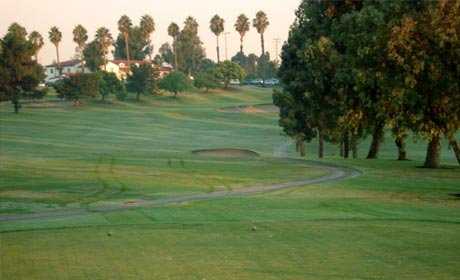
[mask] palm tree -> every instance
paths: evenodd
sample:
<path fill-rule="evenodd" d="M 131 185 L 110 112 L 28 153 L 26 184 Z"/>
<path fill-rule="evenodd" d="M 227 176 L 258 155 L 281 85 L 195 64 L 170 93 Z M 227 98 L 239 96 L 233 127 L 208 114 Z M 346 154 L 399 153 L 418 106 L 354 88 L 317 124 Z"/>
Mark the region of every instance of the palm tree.
<path fill-rule="evenodd" d="M 155 32 L 155 23 L 153 18 L 149 15 L 145 15 L 141 18 L 140 27 L 145 40 L 147 40 L 149 44 L 149 55 L 151 61 L 152 59 L 152 57 L 153 47 L 152 47 L 150 38 L 152 33 Z"/>
<path fill-rule="evenodd" d="M 74 28 L 73 33 L 73 41 L 77 44 L 79 52 L 80 52 L 80 59 L 81 69 L 82 73 L 84 73 L 85 65 L 84 67 L 83 58 L 83 53 L 86 43 L 88 39 L 87 31 L 82 25 L 78 25 Z"/>
<path fill-rule="evenodd" d="M 262 56 L 265 55 L 265 47 L 264 34 L 266 30 L 270 23 L 269 23 L 267 15 L 263 11 L 259 11 L 258 13 L 257 11 L 256 17 L 253 21 L 253 25 L 257 30 L 261 37 L 261 42 Z"/>
<path fill-rule="evenodd" d="M 174 22 L 170 24 L 168 28 L 168 35 L 172 37 L 173 38 L 173 42 L 174 60 L 175 64 L 174 66 L 177 71 L 178 69 L 178 62 L 177 49 L 176 47 L 177 43 L 177 39 L 180 33 L 180 31 L 179 26 L 175 23 Z"/>
<path fill-rule="evenodd" d="M 62 74 L 61 63 L 60 65 L 59 49 L 59 45 L 62 39 L 62 34 L 56 26 L 55 26 L 51 28 L 49 32 L 49 39 L 52 44 L 54 44 L 54 45 L 56 49 L 57 62 L 58 70 L 60 75 Z"/>
<path fill-rule="evenodd" d="M 219 38 L 220 34 L 224 32 L 224 19 L 223 19 L 218 15 L 216 15 L 211 19 L 210 24 L 210 28 L 212 32 L 216 35 L 217 45 L 217 60 L 219 64 L 220 62 L 220 55 Z"/>
<path fill-rule="evenodd" d="M 106 70 L 107 63 L 107 59 L 106 57 L 109 51 L 110 46 L 112 46 L 113 42 L 113 38 L 110 32 L 107 28 L 103 27 L 99 27 L 101 28 L 97 29 L 95 38 L 97 43 L 98 43 L 103 52 L 104 64 L 104 69 Z"/>
<path fill-rule="evenodd" d="M 248 17 L 246 15 L 242 14 L 238 17 L 238 18 L 234 26 L 236 30 L 240 35 L 240 51 L 242 55 L 243 53 L 243 44 L 244 38 L 247 32 L 249 31 L 250 27 L 250 21 Z"/>
<path fill-rule="evenodd" d="M 129 43 L 129 36 L 131 29 L 132 25 L 132 21 L 131 20 L 128 16 L 124 15 L 123 15 L 118 22 L 118 28 L 120 32 L 124 37 L 125 41 L 126 53 L 128 67 L 130 66 L 130 62 Z"/>
<path fill-rule="evenodd" d="M 39 32 L 35 31 L 33 31 L 29 36 L 29 40 L 32 44 L 34 48 L 35 54 L 35 60 L 38 64 L 38 54 L 44 44 L 44 40 L 42 36 Z"/>

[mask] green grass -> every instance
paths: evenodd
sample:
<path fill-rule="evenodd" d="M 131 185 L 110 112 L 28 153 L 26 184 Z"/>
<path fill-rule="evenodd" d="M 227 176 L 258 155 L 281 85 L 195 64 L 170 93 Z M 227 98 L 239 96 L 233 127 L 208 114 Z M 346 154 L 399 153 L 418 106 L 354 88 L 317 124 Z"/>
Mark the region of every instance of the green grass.
<path fill-rule="evenodd" d="M 396 149 L 388 134 L 379 160 L 344 160 L 337 158 L 338 147 L 328 145 L 326 162 L 359 168 L 365 174 L 356 178 L 255 196 L 186 203 L 164 207 L 108 212 L 94 212 L 76 216 L 0 222 L 0 279 L 457 279 L 460 274 L 460 201 L 450 194 L 460 193 L 460 170 L 447 146 L 443 147 L 443 170 L 421 169 L 426 144 L 421 140 L 410 144 L 408 150 L 411 161 L 395 162 Z M 145 97 L 141 103 L 132 102 L 107 104 L 92 101 L 79 108 L 61 104 L 42 109 L 25 107 L 23 112 L 17 116 L 11 113 L 10 104 L 0 105 L 0 215 L 6 215 L 48 211 L 52 209 L 90 209 L 94 205 L 134 199 L 153 199 L 170 196 L 321 176 L 325 172 L 319 167 L 285 161 L 272 156 L 281 147 L 288 146 L 288 155 L 295 157 L 294 147 L 285 145 L 287 141 L 278 127 L 276 114 L 239 114 L 217 112 L 218 108 L 241 105 L 270 103 L 271 96 L 268 90 L 245 88 L 241 90 L 209 93 L 188 93 L 176 100 L 168 96 Z M 222 147 L 252 149 L 263 156 L 255 159 L 202 158 L 191 155 L 191 150 Z M 308 145 L 309 159 L 315 159 L 315 143 Z M 360 145 L 360 155 L 364 155 L 370 143 L 368 139 Z"/>

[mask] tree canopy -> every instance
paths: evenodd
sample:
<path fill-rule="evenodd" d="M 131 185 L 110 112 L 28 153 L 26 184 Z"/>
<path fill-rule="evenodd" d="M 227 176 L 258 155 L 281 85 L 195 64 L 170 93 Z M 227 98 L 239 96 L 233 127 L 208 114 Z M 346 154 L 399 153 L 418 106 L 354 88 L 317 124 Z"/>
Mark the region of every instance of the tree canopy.
<path fill-rule="evenodd" d="M 159 85 L 160 88 L 166 91 L 173 93 L 176 98 L 179 93 L 186 91 L 190 86 L 190 82 L 187 76 L 183 73 L 179 71 L 173 71 L 165 77 L 164 78 L 160 80 Z"/>
<path fill-rule="evenodd" d="M 15 23 L 10 26 L 6 35 L 0 41 L 0 100 L 8 100 L 13 103 L 15 112 L 18 113 L 20 108 L 20 99 L 32 94 L 37 90 L 37 86 L 44 78 L 44 69 L 32 58 L 36 53 L 37 49 L 33 41 L 27 38 L 27 32 L 25 28 Z"/>
<path fill-rule="evenodd" d="M 458 61 L 460 30 L 459 1 L 321 1 L 303 0 L 296 14 L 297 18 L 291 28 L 288 40 L 283 47 L 282 61 L 279 73 L 284 90 L 274 93 L 274 101 L 281 109 L 280 124 L 288 135 L 307 142 L 318 136 L 321 157 L 324 138 L 342 145 L 346 157 L 350 148 L 356 151 L 356 144 L 369 133 L 373 136 L 368 158 L 376 158 L 386 128 L 391 128 L 399 151 L 399 159 L 405 159 L 405 139 L 408 129 L 430 141 L 425 167 L 439 167 L 439 150 L 441 137 L 447 137 L 453 147 L 459 147 L 454 137 L 459 128 L 459 71 L 454 61 Z"/>

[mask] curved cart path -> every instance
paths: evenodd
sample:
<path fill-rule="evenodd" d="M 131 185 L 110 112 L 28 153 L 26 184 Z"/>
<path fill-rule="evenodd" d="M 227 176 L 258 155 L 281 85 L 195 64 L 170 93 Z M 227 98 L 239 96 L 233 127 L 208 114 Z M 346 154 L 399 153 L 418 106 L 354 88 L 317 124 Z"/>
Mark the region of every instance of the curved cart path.
<path fill-rule="evenodd" d="M 266 185 L 261 185 L 245 187 L 233 190 L 189 195 L 183 195 L 167 198 L 151 200 L 144 200 L 135 204 L 129 205 L 103 206 L 77 209 L 61 210 L 28 214 L 22 214 L 4 215 L 0 216 L 0 222 L 24 220 L 32 220 L 52 218 L 63 218 L 75 216 L 80 216 L 92 213 L 98 213 L 111 212 L 130 209 L 140 208 L 159 207 L 173 204 L 197 201 L 211 200 L 215 199 L 233 197 L 241 197 L 272 192 L 288 189 L 296 188 L 316 184 L 332 182 L 343 180 L 361 175 L 360 171 L 353 168 L 337 166 L 333 164 L 311 161 L 288 159 L 289 162 L 304 163 L 313 166 L 320 167 L 328 171 L 327 175 L 318 178 L 314 178 L 290 182 Z"/>

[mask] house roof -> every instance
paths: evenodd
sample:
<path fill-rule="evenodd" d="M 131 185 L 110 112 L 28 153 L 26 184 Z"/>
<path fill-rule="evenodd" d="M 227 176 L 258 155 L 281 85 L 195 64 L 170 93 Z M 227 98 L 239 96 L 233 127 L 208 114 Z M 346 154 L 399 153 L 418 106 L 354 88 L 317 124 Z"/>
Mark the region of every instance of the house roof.
<path fill-rule="evenodd" d="M 128 63 L 128 61 L 126 60 L 111 60 L 113 61 L 109 61 L 111 62 L 118 65 L 123 64 L 127 65 Z M 142 60 L 130 60 L 130 63 L 133 64 L 145 64 L 150 62 L 143 60 Z"/>
<path fill-rule="evenodd" d="M 75 66 L 80 64 L 80 60 L 70 60 L 66 61 L 60 62 L 60 66 L 63 67 L 70 67 Z M 57 63 L 54 63 L 50 65 L 45 66 L 48 67 L 56 67 L 57 65 Z"/>

